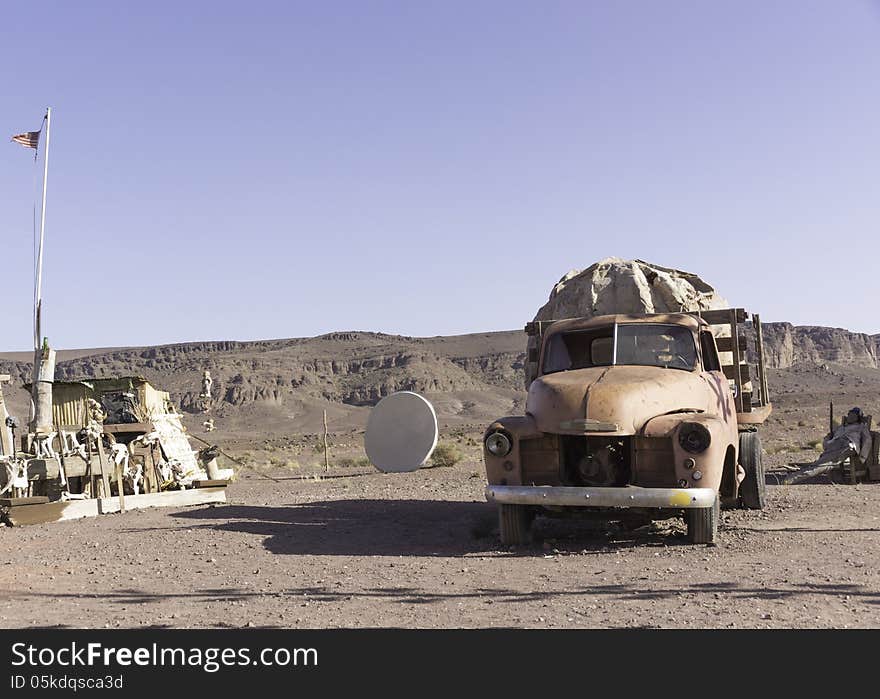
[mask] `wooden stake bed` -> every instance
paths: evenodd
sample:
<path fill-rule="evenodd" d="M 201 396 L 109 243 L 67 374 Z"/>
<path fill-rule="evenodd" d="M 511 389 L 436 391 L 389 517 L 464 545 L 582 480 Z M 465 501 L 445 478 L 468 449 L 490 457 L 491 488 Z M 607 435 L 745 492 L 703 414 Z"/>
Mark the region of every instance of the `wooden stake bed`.
<path fill-rule="evenodd" d="M 742 307 L 690 313 L 715 326 L 724 326 L 729 329 L 729 337 L 716 337 L 716 345 L 719 352 L 730 354 L 732 362 L 721 367 L 726 377 L 734 383 L 735 391 L 734 399 L 736 407 L 738 424 L 743 425 L 760 425 L 768 418 L 772 410 L 766 374 L 762 327 L 759 314 L 752 314 L 752 324 L 754 332 L 754 346 L 755 364 L 753 368 L 748 362 L 747 353 L 749 348 L 747 338 L 739 325 L 748 321 L 749 315 Z"/>
<path fill-rule="evenodd" d="M 0 519 L 13 526 L 18 526 L 69 520 L 106 514 L 120 511 L 120 501 L 117 497 L 48 502 L 44 498 L 13 498 L 0 500 Z M 125 496 L 124 505 L 126 511 L 156 507 L 180 507 L 227 502 L 225 486 L 214 485 L 192 489 Z"/>

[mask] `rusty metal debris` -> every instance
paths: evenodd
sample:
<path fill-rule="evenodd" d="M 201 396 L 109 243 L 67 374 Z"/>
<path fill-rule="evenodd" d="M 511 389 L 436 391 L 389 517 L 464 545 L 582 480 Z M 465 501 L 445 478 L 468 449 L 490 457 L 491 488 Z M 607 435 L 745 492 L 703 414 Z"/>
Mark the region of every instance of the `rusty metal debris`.
<path fill-rule="evenodd" d="M 233 475 L 233 470 L 218 467 L 215 453 L 198 452 L 191 446 L 185 429 L 168 393 L 157 389 L 142 377 L 119 377 L 50 383 L 51 405 L 49 415 L 43 418 L 53 429 L 27 430 L 16 445 L 17 421 L 9 416 L 0 396 L 0 416 L 4 421 L 0 451 L 0 497 L 0 512 L 8 521 L 14 508 L 78 501 L 118 499 L 118 510 L 132 509 L 140 503 L 139 497 L 149 496 L 150 507 L 162 503 L 162 494 L 196 489 L 203 485 L 220 490 Z M 46 522 L 60 517 L 61 509 L 46 510 Z M 74 507 L 74 511 L 92 513 L 88 507 Z M 37 514 L 34 510 L 28 510 L 29 518 Z"/>
<path fill-rule="evenodd" d="M 830 431 L 823 439 L 823 452 L 814 462 L 797 464 L 797 470 L 780 479 L 782 484 L 796 484 L 838 469 L 845 483 L 855 484 L 861 480 L 880 480 L 880 466 L 878 466 L 878 447 L 880 447 L 880 433 L 871 430 L 873 416 L 864 414 L 860 408 L 854 407 L 843 417 L 839 425 L 835 425 L 832 402 L 830 412 Z"/>

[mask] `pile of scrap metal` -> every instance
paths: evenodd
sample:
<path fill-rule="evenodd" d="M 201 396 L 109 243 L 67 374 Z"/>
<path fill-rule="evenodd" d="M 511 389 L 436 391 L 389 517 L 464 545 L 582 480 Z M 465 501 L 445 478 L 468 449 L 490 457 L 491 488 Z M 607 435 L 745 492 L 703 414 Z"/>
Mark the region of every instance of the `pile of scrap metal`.
<path fill-rule="evenodd" d="M 20 423 L 8 414 L 0 392 L 0 516 L 8 523 L 57 520 L 143 507 L 225 501 L 225 486 L 233 474 L 232 470 L 218 468 L 216 449 L 194 450 L 167 392 L 157 390 L 140 376 L 63 382 L 51 381 L 51 423 L 44 418 L 41 426 L 32 418 L 29 429 L 16 438 Z"/>
<path fill-rule="evenodd" d="M 871 430 L 872 416 L 864 414 L 860 408 L 854 407 L 843 417 L 839 425 L 835 425 L 832 402 L 830 413 L 830 430 L 823 440 L 823 452 L 816 461 L 805 464 L 796 464 L 797 469 L 782 480 L 783 484 L 794 484 L 838 469 L 845 483 L 856 484 L 861 480 L 870 481 L 880 480 L 880 460 L 877 455 L 880 448 L 880 433 Z"/>

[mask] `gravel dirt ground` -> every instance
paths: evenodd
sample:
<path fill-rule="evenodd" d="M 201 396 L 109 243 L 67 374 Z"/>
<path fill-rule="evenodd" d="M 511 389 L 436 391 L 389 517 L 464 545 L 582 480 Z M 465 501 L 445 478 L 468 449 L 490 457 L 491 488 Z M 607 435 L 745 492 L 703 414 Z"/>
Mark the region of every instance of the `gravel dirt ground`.
<path fill-rule="evenodd" d="M 4 627 L 285 627 L 290 628 L 431 627 L 717 627 L 879 627 L 880 619 L 880 485 L 841 486 L 822 478 L 818 484 L 769 487 L 769 506 L 764 512 L 725 511 L 720 545 L 696 546 L 685 543 L 683 523 L 673 519 L 629 531 L 615 524 L 538 519 L 535 545 L 507 550 L 499 543 L 494 509 L 484 501 L 482 465 L 469 460 L 452 467 L 389 475 L 351 468 L 309 477 L 278 470 L 272 477 L 247 472 L 228 489 L 230 504 L 182 509 L 165 508 L 4 530 L 0 567 L 0 624 Z"/>

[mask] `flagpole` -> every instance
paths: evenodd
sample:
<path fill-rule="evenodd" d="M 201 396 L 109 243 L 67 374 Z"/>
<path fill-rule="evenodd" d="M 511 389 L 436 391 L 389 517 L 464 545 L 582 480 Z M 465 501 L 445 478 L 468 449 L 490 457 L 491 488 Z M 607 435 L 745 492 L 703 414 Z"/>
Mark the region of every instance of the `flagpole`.
<path fill-rule="evenodd" d="M 51 108 L 47 107 L 46 116 L 46 131 L 44 161 L 44 171 L 42 197 L 40 232 L 36 272 L 35 291 L 35 303 L 34 332 L 35 350 L 39 350 L 41 346 L 41 294 L 43 249 L 46 206 L 46 198 L 48 174 Z"/>
<path fill-rule="evenodd" d="M 32 410 L 29 430 L 36 438 L 45 440 L 53 431 L 52 391 L 55 371 L 55 351 L 46 345 L 45 350 L 41 345 L 41 294 L 42 270 L 49 154 L 49 134 L 51 110 L 47 107 L 46 118 L 46 135 L 44 161 L 44 171 L 40 231 L 35 284 L 34 335 L 35 344 L 34 359 L 34 370 L 32 390 Z"/>

